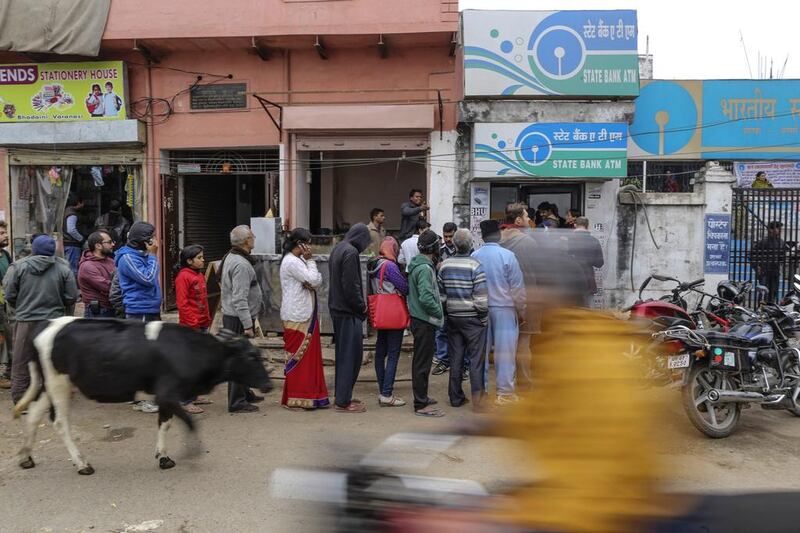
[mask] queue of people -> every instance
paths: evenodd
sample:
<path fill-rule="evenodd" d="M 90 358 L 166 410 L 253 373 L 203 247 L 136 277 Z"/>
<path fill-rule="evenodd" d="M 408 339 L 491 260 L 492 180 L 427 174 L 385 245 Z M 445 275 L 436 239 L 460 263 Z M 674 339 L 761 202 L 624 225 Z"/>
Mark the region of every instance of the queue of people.
<path fill-rule="evenodd" d="M 471 232 L 451 222 L 444 225 L 440 238 L 425 217 L 428 209 L 419 190 L 412 190 L 401 210 L 402 228 L 399 236 L 386 235 L 384 209 L 372 209 L 369 224 L 355 224 L 329 256 L 330 279 L 327 302 L 333 325 L 335 344 L 334 395 L 331 399 L 323 371 L 318 291 L 323 281 L 313 255 L 311 232 L 297 227 L 285 236 L 280 266 L 281 316 L 285 354 L 283 406 L 291 410 L 313 410 L 331 407 L 337 412 L 364 413 L 368 405 L 353 395 L 363 362 L 363 339 L 366 319 L 377 332 L 374 362 L 379 407 L 402 407 L 408 404 L 394 389 L 404 335 L 413 335 L 412 400 L 414 414 L 425 417 L 444 416 L 438 401 L 429 395 L 429 376 L 449 372 L 448 401 L 453 408 L 471 403 L 475 411 L 486 410 L 492 361 L 495 373 L 494 405 L 502 406 L 519 401 L 518 393 L 532 387 L 531 344 L 539 329 L 540 287 L 551 275 L 546 266 L 547 254 L 568 253 L 579 265 L 576 285 L 584 300 L 596 290 L 593 271 L 604 263 L 599 245 L 588 232 L 588 221 L 571 210 L 566 222 L 575 228 L 575 236 L 562 246 L 532 232 L 527 205 L 514 203 L 507 206 L 503 224 L 488 219 L 480 225 L 483 244 L 476 249 Z M 75 271 L 70 250 L 66 260 L 55 256 L 55 241 L 45 234 L 34 237 L 30 256 L 12 263 L 10 256 L 0 256 L 5 301 L 15 310 L 16 323 L 12 326 L 5 312 L 0 319 L 8 346 L 13 331 L 13 347 L 7 360 L 13 400 L 19 399 L 29 383 L 27 340 L 38 322 L 71 313 L 75 301 L 83 301 L 85 318 L 122 318 L 144 322 L 161 320 L 162 295 L 154 225 L 141 221 L 124 228 L 126 243 L 118 243 L 120 219 L 111 212 L 104 225 L 89 235 Z M 216 270 L 221 291 L 221 327 L 252 339 L 259 333 L 258 318 L 264 306 L 254 257 L 255 235 L 246 224 L 230 230 L 230 249 Z M 207 333 L 211 325 L 204 248 L 193 243 L 182 250 L 174 281 L 179 324 Z M 259 411 L 258 403 L 264 399 L 242 384 L 228 383 L 228 412 L 251 413 Z M 209 398 L 185 398 L 181 404 L 188 413 L 201 414 Z M 557 211 L 540 205 L 543 234 L 558 221 Z M 378 321 L 377 295 L 402 317 Z M 152 414 L 159 409 L 151 400 L 134 401 L 134 410 Z M 366 266 L 367 287 L 362 287 L 362 254 L 372 255 Z M 7 227 L 0 223 L 0 245 L 7 244 Z M 65 218 L 68 232 L 77 203 Z M 73 233 L 71 246 L 82 242 L 83 236 Z M 469 395 L 464 393 L 463 382 L 469 380 Z M 22 275 L 31 270 L 36 277 Z"/>

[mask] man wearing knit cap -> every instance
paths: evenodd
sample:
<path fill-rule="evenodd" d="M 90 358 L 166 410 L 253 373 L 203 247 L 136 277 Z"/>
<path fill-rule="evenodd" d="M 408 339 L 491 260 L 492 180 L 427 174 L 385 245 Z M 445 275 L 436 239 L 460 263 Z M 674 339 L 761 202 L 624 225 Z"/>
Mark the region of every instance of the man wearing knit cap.
<path fill-rule="evenodd" d="M 155 231 L 154 225 L 141 221 L 133 224 L 128 234 L 128 243 L 117 251 L 115 259 L 118 279 L 126 313 L 126 318 L 143 322 L 160 321 L 161 293 L 159 281 L 159 267 L 157 257 L 158 245 L 154 237 Z M 134 409 L 150 413 L 158 412 L 158 408 L 152 401 L 148 400 L 134 403 Z"/>
<path fill-rule="evenodd" d="M 11 264 L 3 280 L 6 301 L 15 308 L 16 316 L 11 377 L 11 390 L 12 400 L 16 403 L 24 394 L 30 383 L 28 364 L 35 356 L 33 344 L 28 340 L 37 325 L 46 320 L 64 316 L 67 308 L 74 304 L 78 297 L 78 290 L 75 278 L 67 261 L 54 256 L 56 244 L 54 239 L 47 235 L 38 235 L 32 242 L 31 255 Z"/>
<path fill-rule="evenodd" d="M 432 231 L 426 231 L 420 235 L 417 244 L 419 253 L 410 263 L 408 267 L 409 281 L 408 309 L 411 316 L 411 330 L 414 337 L 414 343 L 412 363 L 412 387 L 414 398 L 414 409 L 416 416 L 441 417 L 444 413 L 434 406 L 437 402 L 428 396 L 428 382 L 435 350 L 435 332 L 444 325 L 444 315 L 439 292 L 436 270 L 441 243 L 438 235 Z"/>
<path fill-rule="evenodd" d="M 485 383 L 489 382 L 488 375 L 489 353 L 494 347 L 494 359 L 496 378 L 496 405 L 504 405 L 518 401 L 515 384 L 516 354 L 520 323 L 524 325 L 526 309 L 526 290 L 523 275 L 517 259 L 514 253 L 500 246 L 501 234 L 499 223 L 493 220 L 482 221 L 480 227 L 484 245 L 471 256 L 480 262 L 485 273 L 488 291 L 489 317 L 489 326 L 487 332 L 487 349 Z"/>

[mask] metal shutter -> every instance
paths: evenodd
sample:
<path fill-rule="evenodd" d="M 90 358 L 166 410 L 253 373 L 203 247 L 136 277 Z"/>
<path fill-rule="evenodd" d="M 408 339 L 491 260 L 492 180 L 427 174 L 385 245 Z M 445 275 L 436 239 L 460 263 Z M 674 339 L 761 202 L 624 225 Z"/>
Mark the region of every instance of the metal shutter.
<path fill-rule="evenodd" d="M 230 248 L 230 231 L 236 226 L 236 176 L 185 176 L 184 181 L 184 245 L 197 244 L 204 246 L 206 263 L 221 259 Z"/>

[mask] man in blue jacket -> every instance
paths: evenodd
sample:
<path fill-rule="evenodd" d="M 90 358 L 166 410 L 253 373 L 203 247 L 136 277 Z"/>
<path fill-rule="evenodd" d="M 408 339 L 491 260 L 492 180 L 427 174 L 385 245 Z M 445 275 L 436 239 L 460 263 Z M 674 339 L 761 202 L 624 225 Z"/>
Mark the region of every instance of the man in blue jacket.
<path fill-rule="evenodd" d="M 117 252 L 115 260 L 127 318 L 145 322 L 161 320 L 160 312 L 161 306 L 161 291 L 159 283 L 159 267 L 157 259 L 158 245 L 154 237 L 155 230 L 154 226 L 146 222 L 135 222 L 129 232 L 128 243 Z"/>
<path fill-rule="evenodd" d="M 123 298 L 126 314 L 126 318 L 143 322 L 147 322 L 161 320 L 160 310 L 162 297 L 159 282 L 159 268 L 157 256 L 158 245 L 154 237 L 155 229 L 153 225 L 146 222 L 137 222 L 132 225 L 128 235 L 128 243 L 117 251 L 115 259 L 118 279 Z M 158 412 L 158 407 L 152 402 L 150 400 L 134 403 L 134 409 L 146 412 Z"/>
<path fill-rule="evenodd" d="M 487 349 L 485 383 L 489 382 L 488 365 L 489 360 L 488 353 L 493 347 L 496 376 L 497 397 L 495 403 L 501 406 L 518 401 L 515 384 L 516 355 L 520 324 L 524 324 L 526 309 L 526 290 L 522 271 L 514 253 L 500 246 L 501 235 L 499 223 L 493 220 L 487 220 L 480 223 L 484 245 L 471 255 L 480 262 L 485 274 L 488 291 L 489 325 L 487 332 Z"/>

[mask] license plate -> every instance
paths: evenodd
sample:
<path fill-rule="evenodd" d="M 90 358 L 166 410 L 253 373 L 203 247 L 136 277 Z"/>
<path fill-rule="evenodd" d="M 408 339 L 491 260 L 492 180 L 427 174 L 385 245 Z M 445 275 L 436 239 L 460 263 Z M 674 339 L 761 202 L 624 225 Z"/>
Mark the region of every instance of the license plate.
<path fill-rule="evenodd" d="M 689 367 L 690 363 L 690 354 L 681 354 L 679 355 L 669 356 L 668 361 L 668 368 L 671 369 L 685 368 Z"/>

